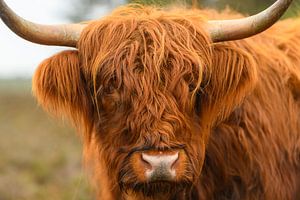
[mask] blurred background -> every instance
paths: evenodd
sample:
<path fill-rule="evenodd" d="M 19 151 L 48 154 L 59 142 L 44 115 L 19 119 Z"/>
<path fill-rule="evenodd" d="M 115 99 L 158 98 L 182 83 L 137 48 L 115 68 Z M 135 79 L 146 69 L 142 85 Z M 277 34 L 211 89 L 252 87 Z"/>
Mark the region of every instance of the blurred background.
<path fill-rule="evenodd" d="M 81 200 L 94 199 L 92 190 L 89 186 L 87 177 L 81 161 L 82 149 L 80 141 L 75 132 L 68 124 L 54 119 L 43 112 L 38 106 L 31 94 L 31 78 L 36 67 L 42 60 L 64 49 L 60 47 L 47 47 L 31 43 L 19 38 L 6 28 L 0 19 L 0 148 L 0 200 Z M 175 2 L 171 0 L 162 1 L 156 0 L 69 0 L 62 1 L 58 0 L 6 0 L 7 4 L 22 17 L 38 23 L 50 24 L 74 22 L 102 17 L 118 6 L 129 3 L 156 4 L 162 6 Z M 202 7 L 208 7 L 222 10 L 228 6 L 232 9 L 251 15 L 271 5 L 276 0 L 186 0 L 184 4 Z M 299 9 L 300 0 L 295 0 L 285 17 L 296 16 Z M 177 2 L 184 2 L 179 0 Z"/>

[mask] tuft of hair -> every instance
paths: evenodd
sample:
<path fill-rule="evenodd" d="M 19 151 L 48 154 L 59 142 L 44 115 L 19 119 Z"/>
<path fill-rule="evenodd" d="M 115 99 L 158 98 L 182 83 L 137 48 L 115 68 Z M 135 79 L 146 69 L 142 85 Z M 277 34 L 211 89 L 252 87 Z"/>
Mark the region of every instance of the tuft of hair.
<path fill-rule="evenodd" d="M 63 118 L 65 117 L 70 118 L 75 127 L 79 129 L 86 129 L 82 132 L 89 132 L 92 126 L 90 120 L 92 106 L 89 100 L 85 80 L 82 73 L 82 69 L 80 68 L 78 56 L 78 51 L 72 50 L 68 50 L 57 54 L 45 60 L 40 64 L 35 73 L 32 82 L 33 87 L 33 92 L 39 103 L 45 110 L 54 115 Z"/>
<path fill-rule="evenodd" d="M 92 81 L 90 84 L 93 88 L 96 103 L 108 87 L 119 89 L 124 86 L 134 93 L 141 94 L 145 96 L 156 90 L 157 91 L 164 89 L 175 93 L 174 89 L 181 90 L 178 94 L 178 99 L 186 107 L 192 108 L 194 103 L 190 99 L 194 99 L 203 79 L 204 70 L 206 74 L 210 74 L 211 42 L 204 26 L 204 20 L 196 10 L 187 10 L 183 8 L 173 8 L 170 10 L 152 7 L 146 7 L 138 5 L 129 5 L 118 9 L 109 16 L 91 23 L 84 31 L 80 39 L 78 46 L 86 74 Z M 143 86 L 139 81 L 145 79 Z M 142 91 L 133 91 L 138 89 Z M 191 88 L 183 88 L 189 86 Z"/>

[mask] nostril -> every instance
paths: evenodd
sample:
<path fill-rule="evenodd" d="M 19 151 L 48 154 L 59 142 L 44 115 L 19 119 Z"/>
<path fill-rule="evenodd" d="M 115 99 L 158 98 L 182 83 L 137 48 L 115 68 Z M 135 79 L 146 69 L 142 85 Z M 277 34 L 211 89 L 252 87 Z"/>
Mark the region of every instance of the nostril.
<path fill-rule="evenodd" d="M 152 168 L 151 162 L 150 164 L 145 158 L 144 160 L 144 153 L 142 153 L 141 156 L 141 160 L 144 166 L 149 169 L 153 169 Z"/>
<path fill-rule="evenodd" d="M 175 160 L 174 160 L 172 165 L 171 166 L 171 170 L 175 169 L 179 162 L 179 155 L 177 152 L 177 159 L 175 156 Z"/>

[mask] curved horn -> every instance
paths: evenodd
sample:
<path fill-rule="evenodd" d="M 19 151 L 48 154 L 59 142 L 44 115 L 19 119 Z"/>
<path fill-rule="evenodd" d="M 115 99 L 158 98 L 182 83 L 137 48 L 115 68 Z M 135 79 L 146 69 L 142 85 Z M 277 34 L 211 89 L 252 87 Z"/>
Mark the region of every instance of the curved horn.
<path fill-rule="evenodd" d="M 44 25 L 33 23 L 22 18 L 15 14 L 7 5 L 3 0 L 0 0 L 0 17 L 7 26 L 15 33 L 21 37 L 29 41 L 40 44 L 46 45 L 67 46 L 72 47 L 76 47 L 78 40 L 83 29 L 87 25 L 83 24 L 76 24 L 54 25 Z"/>
<path fill-rule="evenodd" d="M 293 0 L 277 0 L 274 4 L 267 9 L 255 15 L 248 17 L 240 19 L 226 20 L 216 20 L 208 21 L 208 30 L 214 43 L 217 42 L 235 40 L 246 38 L 257 34 L 267 29 L 275 23 L 285 12 Z"/>

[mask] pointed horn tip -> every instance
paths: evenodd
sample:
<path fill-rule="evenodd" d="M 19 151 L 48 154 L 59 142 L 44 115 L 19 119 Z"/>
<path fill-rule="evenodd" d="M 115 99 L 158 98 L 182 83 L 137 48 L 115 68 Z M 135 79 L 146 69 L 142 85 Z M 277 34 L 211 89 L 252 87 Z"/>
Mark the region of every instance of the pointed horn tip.
<path fill-rule="evenodd" d="M 216 20 L 208 21 L 208 31 L 210 35 L 213 42 L 218 42 L 234 40 L 243 39 L 257 34 L 267 29 L 273 25 L 277 21 L 278 21 L 288 8 L 292 2 L 292 0 L 277 0 L 276 2 L 265 10 L 255 15 L 248 17 L 240 19 L 226 20 Z"/>

